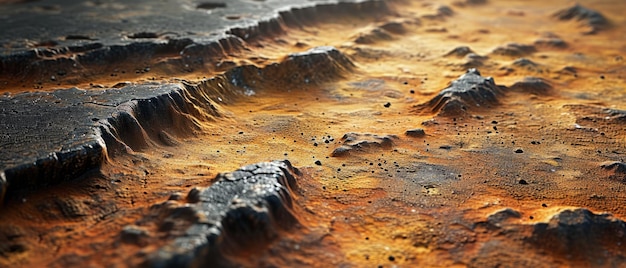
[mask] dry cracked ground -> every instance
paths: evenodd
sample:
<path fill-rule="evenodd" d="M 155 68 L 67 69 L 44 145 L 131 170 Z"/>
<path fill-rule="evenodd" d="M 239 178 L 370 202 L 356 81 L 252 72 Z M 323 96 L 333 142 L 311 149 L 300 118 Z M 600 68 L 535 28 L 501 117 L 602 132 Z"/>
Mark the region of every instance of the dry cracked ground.
<path fill-rule="evenodd" d="M 626 61 L 626 2 L 606 0 L 567 1 L 477 0 L 451 1 L 353 1 L 341 2 L 271 1 L 201 2 L 178 0 L 140 8 L 114 1 L 85 1 L 76 18 L 99 16 L 101 9 L 115 12 L 92 25 L 101 31 L 54 34 L 24 27 L 9 31 L 15 37 L 3 40 L 0 70 L 0 155 L 0 185 L 4 203 L 0 209 L 0 266 L 5 267 L 587 267 L 626 267 Z M 27 24 L 27 12 L 58 19 L 74 6 L 43 1 L 3 1 L 0 23 Z M 172 12 L 164 3 L 183 9 L 189 16 L 163 19 L 166 26 L 143 26 L 142 16 Z M 205 32 L 182 31 L 188 23 L 200 23 L 204 17 L 220 21 Z M 19 31 L 34 31 L 34 35 L 22 39 Z"/>

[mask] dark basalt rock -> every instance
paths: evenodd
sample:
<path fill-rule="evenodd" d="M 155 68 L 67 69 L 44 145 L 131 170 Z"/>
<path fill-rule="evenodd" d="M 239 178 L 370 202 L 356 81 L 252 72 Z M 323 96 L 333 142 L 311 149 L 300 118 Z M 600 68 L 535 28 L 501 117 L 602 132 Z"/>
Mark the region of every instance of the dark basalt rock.
<path fill-rule="evenodd" d="M 398 137 L 394 135 L 387 135 L 381 136 L 373 134 L 365 133 L 366 134 L 358 133 L 347 133 L 341 138 L 342 144 L 341 146 L 337 148 L 332 152 L 331 156 L 336 157 L 344 156 L 349 154 L 354 151 L 363 151 L 372 148 L 383 148 L 390 149 L 393 145 L 393 141 Z"/>
<path fill-rule="evenodd" d="M 552 217 L 548 223 L 539 223 L 534 226 L 531 237 L 527 240 L 532 244 L 553 253 L 565 256 L 570 259 L 581 260 L 586 260 L 597 265 L 599 258 L 605 259 L 616 254 L 624 254 L 623 247 L 626 243 L 626 223 L 620 219 L 616 218 L 609 214 L 596 214 L 586 209 L 579 208 L 572 210 L 565 210 Z M 615 250 L 621 248 L 623 250 Z"/>
<path fill-rule="evenodd" d="M 221 3 L 215 2 L 199 3 L 197 7 L 202 10 L 190 9 L 177 2 L 154 2 L 147 0 L 124 2 L 125 9 L 143 13 L 141 20 L 102 20 L 98 18 L 118 16 L 117 11 L 101 5 L 91 7 L 75 1 L 62 1 L 63 5 L 58 14 L 41 13 L 29 6 L 21 5 L 5 6 L 0 12 L 0 17 L 17 17 L 7 21 L 0 35 L 0 43 L 4 44 L 0 49 L 0 79 L 37 79 L 46 81 L 58 73 L 69 74 L 82 73 L 86 70 L 106 66 L 112 69 L 122 62 L 131 60 L 136 62 L 160 64 L 160 60 L 166 58 L 168 64 L 183 71 L 204 66 L 211 66 L 229 54 L 245 49 L 245 43 L 255 42 L 262 38 L 273 38 L 284 33 L 287 27 L 300 27 L 324 20 L 331 20 L 339 16 L 358 14 L 362 16 L 374 16 L 389 13 L 386 2 L 377 0 L 359 1 L 279 0 L 253 4 L 246 0 L 233 0 Z M 254 14 L 257 19 L 234 22 L 203 10 L 216 8 L 223 13 Z M 31 43 L 15 40 L 43 40 L 34 49 Z M 166 15 L 155 10 L 168 10 Z M 100 16 L 91 16 L 95 12 Z"/>
<path fill-rule="evenodd" d="M 280 63 L 271 64 L 261 69 L 255 66 L 246 66 L 238 67 L 227 73 L 228 80 L 236 86 L 244 88 L 248 94 L 253 94 L 256 87 L 262 83 L 270 84 L 279 82 L 283 89 L 286 82 L 296 87 L 304 87 L 308 85 L 315 85 L 319 84 L 343 77 L 354 70 L 355 66 L 349 58 L 333 47 L 327 46 L 322 47 L 316 47 L 304 52 L 290 54 L 285 60 Z"/>
<path fill-rule="evenodd" d="M 601 166 L 603 169 L 612 171 L 619 174 L 623 174 L 626 175 L 626 163 L 622 162 L 614 161 L 609 161 L 601 164 Z"/>
<path fill-rule="evenodd" d="M 515 57 L 520 57 L 528 55 L 533 53 L 536 52 L 536 48 L 532 45 L 527 45 L 515 43 L 510 43 L 503 46 L 498 47 L 492 51 L 492 54 L 497 55 Z"/>
<path fill-rule="evenodd" d="M 524 92 L 533 94 L 538 95 L 549 95 L 553 88 L 551 84 L 543 78 L 533 77 L 526 77 L 521 81 L 515 82 L 509 89 L 512 91 Z"/>
<path fill-rule="evenodd" d="M 410 137 L 415 137 L 417 138 L 426 136 L 424 129 L 418 128 L 416 129 L 411 129 L 406 131 L 405 134 L 406 135 Z"/>
<path fill-rule="evenodd" d="M 610 23 L 602 14 L 597 11 L 589 9 L 578 4 L 577 4 L 572 7 L 561 10 L 553 14 L 553 17 L 563 21 L 571 20 L 575 20 L 581 23 L 581 25 L 588 27 L 589 29 L 584 32 L 586 34 L 593 34 L 605 29 L 609 27 Z"/>
<path fill-rule="evenodd" d="M 195 134 L 203 130 L 201 122 L 215 121 L 227 116 L 220 106 L 228 103 L 238 96 L 254 94 L 254 86 L 263 83 L 272 83 L 278 79 L 283 86 L 285 81 L 295 85 L 318 84 L 340 77 L 354 68 L 353 62 L 333 47 L 318 47 L 302 53 L 291 54 L 283 62 L 270 65 L 262 69 L 255 66 L 243 66 L 234 68 L 222 75 L 197 84 L 165 84 L 123 85 L 120 89 L 115 88 L 92 91 L 81 90 L 76 88 L 51 92 L 25 93 L 14 96 L 0 96 L 0 106 L 4 110 L 0 115 L 0 150 L 4 150 L 0 157 L 0 193 L 33 190 L 76 178 L 88 171 L 99 167 L 106 154 L 113 156 L 122 153 L 142 150 L 154 145 L 174 146 L 178 143 L 177 138 Z"/>
<path fill-rule="evenodd" d="M 461 116 L 467 113 L 471 110 L 485 108 L 498 104 L 498 98 L 503 95 L 506 88 L 507 87 L 496 85 L 492 77 L 483 77 L 477 69 L 470 69 L 456 80 L 451 82 L 449 86 L 443 90 L 436 96 L 428 102 L 416 106 L 417 112 L 431 112 L 441 116 Z"/>
<path fill-rule="evenodd" d="M 106 154 L 113 155 L 122 152 L 142 149 L 151 144 L 162 144 L 163 130 L 182 135 L 200 130 L 194 120 L 207 121 L 222 116 L 216 100 L 223 93 L 215 85 L 207 86 L 215 82 L 208 81 L 201 85 L 188 85 L 174 84 L 134 85 L 118 89 L 107 89 L 96 91 L 87 91 L 75 88 L 50 92 L 23 93 L 13 96 L 0 96 L 0 107 L 4 108 L 0 116 L 0 150 L 4 151 L 0 156 L 1 192 L 33 190 L 76 178 L 88 171 L 99 167 Z M 237 91 L 231 86 L 231 95 Z"/>
<path fill-rule="evenodd" d="M 183 203 L 168 201 L 152 208 L 152 215 L 140 222 L 151 225 L 155 223 L 174 241 L 163 247 L 149 257 L 145 265 L 149 267 L 234 267 L 239 265 L 230 261 L 228 257 L 243 252 L 257 251 L 279 236 L 279 232 L 287 230 L 297 225 L 298 221 L 294 211 L 293 191 L 298 189 L 296 180 L 300 173 L 286 160 L 249 165 L 232 172 L 220 174 L 215 178 L 214 184 L 207 188 L 194 188 L 188 193 L 187 201 Z"/>

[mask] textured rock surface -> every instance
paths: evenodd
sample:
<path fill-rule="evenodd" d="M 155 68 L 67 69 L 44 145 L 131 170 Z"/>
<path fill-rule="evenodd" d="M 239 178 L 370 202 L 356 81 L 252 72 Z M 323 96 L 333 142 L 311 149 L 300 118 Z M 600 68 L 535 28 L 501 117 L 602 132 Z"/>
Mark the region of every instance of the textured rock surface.
<path fill-rule="evenodd" d="M 290 55 L 284 61 L 261 68 L 249 65 L 234 68 L 224 74 L 195 85 L 186 83 L 133 85 L 93 91 L 74 88 L 49 92 L 22 93 L 14 96 L 6 95 L 0 97 L 0 105 L 3 112 L 0 116 L 0 150 L 4 151 L 0 158 L 0 171 L 5 179 L 0 192 L 30 190 L 56 184 L 79 176 L 89 170 L 99 167 L 107 153 L 113 155 L 121 151 L 139 151 L 155 144 L 170 146 L 177 144 L 176 137 L 192 135 L 201 131 L 203 127 L 197 122 L 208 122 L 226 116 L 219 106 L 231 101 L 238 96 L 254 94 L 255 87 L 272 82 L 276 79 L 294 84 L 317 84 L 338 78 L 355 68 L 350 60 L 333 47 L 318 47 L 305 52 Z"/>
<path fill-rule="evenodd" d="M 0 79 L 4 108 L 17 103 L 24 107 L 57 97 L 66 108 L 94 113 L 80 118 L 56 109 L 79 129 L 100 130 L 103 160 L 101 167 L 53 187 L 17 194 L 13 183 L 0 213 L 0 267 L 133 267 L 150 266 L 325 267 L 587 267 L 624 265 L 626 252 L 623 242 L 591 228 L 586 239 L 575 227 L 534 233 L 556 216 L 565 225 L 564 210 L 589 209 L 595 216 L 574 225 L 612 230 L 613 237 L 621 231 L 603 223 L 624 221 L 626 187 L 620 165 L 624 162 L 625 108 L 623 53 L 626 2 L 613 0 L 590 1 L 582 4 L 604 14 L 612 26 L 593 35 L 580 35 L 584 28 L 574 19 L 562 22 L 549 14 L 572 6 L 568 0 L 540 1 L 373 0 L 357 1 L 213 1 L 171 0 L 161 3 L 106 1 L 67 3 L 88 6 L 89 18 L 100 17 L 107 28 L 122 45 L 107 46 L 106 35 L 65 35 L 53 40 L 18 40 L 0 44 L 1 49 L 19 54 L 37 49 L 38 57 L 18 75 Z M 264 202 L 243 201 L 267 185 L 225 181 L 218 192 L 209 191 L 219 172 L 239 169 L 249 163 L 264 163 L 270 159 L 288 159 L 300 168 L 297 194 L 291 195 L 296 223 L 282 221 L 267 229 L 260 224 L 270 222 Z M 452 110 L 460 115 L 444 116 L 424 105 L 470 68 L 477 67 L 483 75 L 467 74 L 487 84 L 488 77 L 510 88 L 495 96 L 497 103 Z M 30 19 L 71 20 L 60 0 L 35 0 L 0 8 L 19 8 L 44 14 Z M 562 253 L 569 235 L 591 241 L 577 259 Z M 513 46 L 509 52 L 526 54 L 518 56 L 492 54 L 493 49 L 508 42 L 533 45 L 537 52 L 523 52 Z M 204 18 L 229 24 L 224 29 L 195 28 L 193 33 L 166 30 L 173 24 L 181 24 L 180 28 L 204 27 Z M 451 96 L 469 104 L 482 97 L 468 82 L 470 91 Z M 340 138 L 346 133 L 357 133 L 353 146 L 369 140 L 363 147 L 349 147 Z M 289 4 L 262 21 L 263 11 L 278 3 Z M 0 16 L 0 24 L 25 17 L 18 13 Z M 170 17 L 168 6 L 174 15 L 179 8 L 198 15 Z M 330 154 L 337 148 L 348 148 L 348 154 L 335 158 Z M 154 14 L 164 13 L 155 30 L 150 25 Z M 391 147 L 386 142 L 363 133 L 373 133 L 391 139 Z M 233 205 L 231 189 L 244 187 Z M 230 8 L 237 3 L 245 4 L 246 14 Z M 35 113 L 22 125 L 36 124 L 39 114 Z M 357 36 L 370 37 L 372 42 L 355 43 Z M 457 47 L 470 47 L 473 52 L 464 50 L 445 56 Z M 215 193 L 207 202 L 199 201 L 202 194 Z M 71 143 L 72 135 L 51 142 Z M 603 210 L 616 216 L 597 218 Z M 69 47 L 67 41 L 86 45 Z M 46 37 L 52 29 L 41 29 Z"/>
<path fill-rule="evenodd" d="M 486 108 L 497 104 L 499 99 L 504 93 L 504 87 L 496 85 L 492 77 L 483 77 L 477 69 L 470 69 L 456 80 L 451 82 L 449 86 L 440 92 L 439 94 L 429 101 L 416 107 L 418 111 L 432 112 L 442 116 L 458 116 L 463 115 L 475 109 Z"/>
<path fill-rule="evenodd" d="M 86 171 L 99 167 L 107 153 L 112 154 L 119 151 L 140 150 L 152 143 L 163 144 L 163 136 L 169 131 L 184 133 L 190 133 L 201 130 L 188 119 L 210 120 L 209 118 L 222 116 L 214 100 L 222 94 L 208 85 L 215 82 L 220 83 L 218 78 L 201 85 L 163 84 L 130 86 L 119 89 L 109 89 L 97 91 L 88 91 L 75 88 L 50 92 L 25 93 L 14 96 L 0 96 L 0 105 L 4 111 L 0 116 L 0 148 L 3 152 L 0 161 L 0 168 L 6 181 L 5 188 L 17 191 L 36 189 L 78 177 Z M 234 90 L 227 94 L 235 94 Z"/>
<path fill-rule="evenodd" d="M 301 175 L 288 161 L 275 161 L 245 166 L 235 171 L 218 175 L 214 184 L 207 188 L 195 188 L 190 191 L 186 199 L 181 202 L 170 201 L 153 207 L 153 213 L 157 217 L 141 220 L 145 225 L 155 221 L 161 231 L 167 233 L 168 238 L 174 241 L 170 244 L 160 249 L 147 260 L 147 267 L 213 267 L 238 266 L 228 260 L 228 255 L 236 255 L 255 248 L 262 248 L 278 236 L 280 232 L 293 228 L 298 221 L 294 212 L 294 191 L 298 188 L 296 179 Z"/>
<path fill-rule="evenodd" d="M 620 250 L 626 242 L 626 223 L 623 221 L 608 214 L 596 214 L 586 209 L 582 209 L 565 210 L 552 217 L 548 223 L 536 224 L 533 231 L 533 236 L 528 240 L 535 245 L 551 252 L 559 254 L 570 259 L 583 259 L 594 265 L 615 265 L 618 261 L 614 255 L 621 255 L 622 262 L 626 258 L 623 254 L 623 250 Z M 611 256 L 615 263 L 611 264 L 609 260 L 604 260 L 598 256 Z"/>
<path fill-rule="evenodd" d="M 391 148 L 393 145 L 393 141 L 398 138 L 394 135 L 378 135 L 366 133 L 346 133 L 341 139 L 342 145 L 335 149 L 333 151 L 331 155 L 335 157 L 344 156 L 348 155 L 354 151 L 365 151 L 371 148 Z"/>
<path fill-rule="evenodd" d="M 286 27 L 300 27 L 322 18 L 352 11 L 365 15 L 369 12 L 385 12 L 386 4 L 382 1 L 327 1 L 283 0 L 264 2 L 253 2 L 242 0 L 194 5 L 187 1 L 171 1 L 155 3 L 145 0 L 119 3 L 82 2 L 58 0 L 48 0 L 12 5 L 0 10 L 0 17 L 4 18 L 0 35 L 0 81 L 18 78 L 39 80 L 60 79 L 67 75 L 85 71 L 86 67 L 110 66 L 131 59 L 150 63 L 158 58 L 188 70 L 202 66 L 207 62 L 224 57 L 233 52 L 243 50 L 244 42 L 251 42 L 261 37 L 266 38 L 283 33 Z M 169 10 L 165 13 L 158 13 L 153 10 Z M 134 10 L 128 14 L 122 10 Z"/>

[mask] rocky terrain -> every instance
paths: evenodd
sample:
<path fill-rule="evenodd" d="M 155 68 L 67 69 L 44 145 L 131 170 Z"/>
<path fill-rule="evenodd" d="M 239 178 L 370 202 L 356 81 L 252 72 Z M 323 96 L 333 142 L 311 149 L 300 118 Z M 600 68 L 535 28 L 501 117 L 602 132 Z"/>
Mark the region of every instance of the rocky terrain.
<path fill-rule="evenodd" d="M 0 267 L 510 267 L 626 267 L 626 106 L 626 34 L 626 2 L 609 0 L 570 1 L 420 0 L 287 1 L 283 0 L 177 1 L 0 1 L 0 181 Z"/>

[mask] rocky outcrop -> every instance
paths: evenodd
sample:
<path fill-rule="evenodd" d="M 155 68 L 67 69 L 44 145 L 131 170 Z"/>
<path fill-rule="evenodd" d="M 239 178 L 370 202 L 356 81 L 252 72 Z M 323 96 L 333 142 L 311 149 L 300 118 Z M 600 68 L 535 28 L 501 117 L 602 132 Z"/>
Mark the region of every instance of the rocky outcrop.
<path fill-rule="evenodd" d="M 156 224 L 161 232 L 172 242 L 158 250 L 147 259 L 146 266 L 151 267 L 233 267 L 238 265 L 229 260 L 228 256 L 261 249 L 278 236 L 281 231 L 289 230 L 298 223 L 297 217 L 294 213 L 294 191 L 298 190 L 297 179 L 301 173 L 287 161 L 276 161 L 245 166 L 235 171 L 218 175 L 213 185 L 206 188 L 195 188 L 190 191 L 184 201 L 168 201 L 152 208 L 152 215 L 139 222 L 148 225 Z"/>
<path fill-rule="evenodd" d="M 120 153 L 139 151 L 154 145 L 172 146 L 177 144 L 177 138 L 196 134 L 203 130 L 203 123 L 220 120 L 229 116 L 222 106 L 241 96 L 253 94 L 259 85 L 271 83 L 277 80 L 295 85 L 317 84 L 337 79 L 355 68 L 353 63 L 344 55 L 333 47 L 318 47 L 305 52 L 289 55 L 284 61 L 261 68 L 249 65 L 234 68 L 222 75 L 194 84 L 188 83 L 125 85 L 119 88 L 96 90 L 84 90 L 76 88 L 44 92 L 25 93 L 13 96 L 7 95 L 0 97 L 0 105 L 4 111 L 0 116 L 0 150 L 4 151 L 0 158 L 0 193 L 7 193 L 33 190 L 76 178 L 88 171 L 99 167 L 106 155 L 113 156 Z"/>
<path fill-rule="evenodd" d="M 504 95 L 505 87 L 496 85 L 492 77 L 483 77 L 477 69 L 470 69 L 456 80 L 452 81 L 447 88 L 443 89 L 439 94 L 429 101 L 423 104 L 416 106 L 416 111 L 421 112 L 434 113 L 441 116 L 461 116 L 466 114 L 473 110 L 490 107 L 498 104 L 499 98 Z"/>
<path fill-rule="evenodd" d="M 364 151 L 371 149 L 391 148 L 393 145 L 393 141 L 398 138 L 394 135 L 386 135 L 382 136 L 373 134 L 365 133 L 346 133 L 341 139 L 342 145 L 333 150 L 331 155 L 334 157 L 346 156 L 353 152 Z"/>
<path fill-rule="evenodd" d="M 68 3 L 55 14 L 40 13 L 35 9 L 25 11 L 19 9 L 21 20 L 8 21 L 0 35 L 0 80 L 59 81 L 74 74 L 83 74 L 103 71 L 103 67 L 115 75 L 117 69 L 134 69 L 138 72 L 149 70 L 149 66 L 166 65 L 169 69 L 184 73 L 200 68 L 211 68 L 222 59 L 234 53 L 244 51 L 249 44 L 283 35 L 289 27 L 297 28 L 323 21 L 331 21 L 340 16 L 374 16 L 388 14 L 390 11 L 385 1 L 372 0 L 366 1 L 330 1 L 280 0 L 262 4 L 253 4 L 243 0 L 235 0 L 225 3 L 199 3 L 196 10 L 190 10 L 184 5 L 173 2 L 154 3 L 146 0 L 127 2 L 125 8 L 144 14 L 139 22 L 125 20 L 115 21 L 103 21 L 89 14 L 96 12 L 102 17 L 114 17 L 120 15 L 102 5 L 97 5 L 91 9 L 78 3 Z M 225 13 L 255 14 L 255 20 L 233 20 L 209 14 L 215 8 Z M 11 7 L 0 11 L 0 16 L 11 13 Z M 155 13 L 155 10 L 168 10 L 167 14 Z M 394 31 L 394 26 L 381 28 Z M 180 22 L 181 17 L 187 18 Z M 16 40 L 31 40 L 22 42 Z"/>
<path fill-rule="evenodd" d="M 608 214 L 596 214 L 586 209 L 581 208 L 570 210 L 564 210 L 552 217 L 548 223 L 541 223 L 535 224 L 532 235 L 527 241 L 536 246 L 569 259 L 576 259 L 585 260 L 598 266 L 599 257 L 605 258 L 609 256 L 619 255 L 623 256 L 624 252 L 622 245 L 626 244 L 626 223 L 623 221 Z"/>

